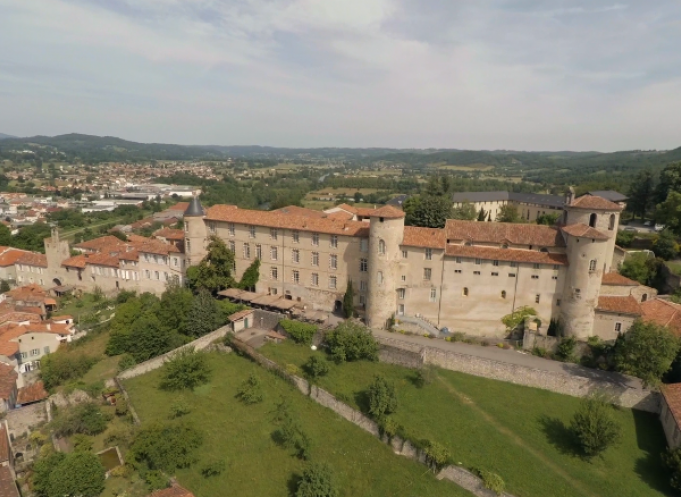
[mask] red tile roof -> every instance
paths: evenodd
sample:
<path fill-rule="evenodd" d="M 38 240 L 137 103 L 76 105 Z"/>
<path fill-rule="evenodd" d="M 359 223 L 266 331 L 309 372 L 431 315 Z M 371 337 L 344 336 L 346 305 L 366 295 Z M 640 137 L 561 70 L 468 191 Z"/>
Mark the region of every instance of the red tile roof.
<path fill-rule="evenodd" d="M 374 210 L 370 214 L 371 217 L 381 217 L 389 219 L 398 219 L 406 217 L 404 211 L 390 205 L 386 205 L 378 209 Z"/>
<path fill-rule="evenodd" d="M 47 257 L 43 254 L 34 253 L 30 252 L 27 252 L 17 259 L 16 264 L 23 264 L 32 266 L 39 267 L 47 268 Z"/>
<path fill-rule="evenodd" d="M 0 399 L 8 400 L 16 386 L 16 382 L 18 375 L 12 366 L 8 365 L 4 363 L 0 362 Z"/>
<path fill-rule="evenodd" d="M 20 497 L 14 479 L 8 465 L 6 466 L 0 466 L 0 495 L 3 497 Z"/>
<path fill-rule="evenodd" d="M 136 247 L 139 253 L 149 253 L 154 254 L 167 255 L 170 253 L 179 253 L 180 251 L 176 246 L 171 244 L 165 243 L 159 240 L 150 240 L 147 242 Z"/>
<path fill-rule="evenodd" d="M 306 208 L 297 206 L 291 205 L 274 210 L 273 212 L 278 212 L 283 214 L 287 214 L 308 217 L 321 218 L 328 217 L 324 212 Z"/>
<path fill-rule="evenodd" d="M 10 266 L 15 264 L 18 259 L 24 255 L 27 251 L 16 249 L 7 249 L 6 247 L 2 247 L 5 249 L 0 255 L 0 267 L 5 267 Z"/>
<path fill-rule="evenodd" d="M 0 323 L 10 323 L 33 322 L 38 322 L 42 320 L 40 314 L 29 313 L 23 312 L 11 312 L 0 315 Z"/>
<path fill-rule="evenodd" d="M 75 245 L 76 249 L 77 248 L 95 251 L 100 251 L 111 248 L 125 245 L 125 242 L 114 236 L 110 235 L 104 236 L 87 241 Z"/>
<path fill-rule="evenodd" d="M 23 300 L 29 300 L 34 299 L 39 300 L 42 298 L 47 297 L 47 292 L 39 285 L 34 283 L 15 288 L 7 292 L 6 291 L 6 295 L 16 301 Z"/>
<path fill-rule="evenodd" d="M 599 296 L 596 311 L 636 315 L 641 316 L 642 312 L 641 306 L 635 298 L 631 296 Z"/>
<path fill-rule="evenodd" d="M 606 210 L 611 211 L 619 211 L 623 210 L 623 207 L 604 198 L 587 194 L 577 198 L 570 205 L 570 207 L 584 209 Z"/>
<path fill-rule="evenodd" d="M 61 265 L 65 267 L 85 268 L 86 264 L 86 256 L 82 254 L 77 256 L 72 257 L 63 261 Z"/>
<path fill-rule="evenodd" d="M 445 230 L 442 229 L 405 226 L 402 245 L 406 246 L 423 247 L 427 248 L 444 249 L 446 244 Z"/>
<path fill-rule="evenodd" d="M 561 254 L 556 254 L 536 251 L 475 246 L 457 245 L 448 244 L 445 252 L 447 256 L 453 256 L 471 258 L 478 258 L 486 260 L 494 260 L 556 265 L 568 265 L 567 255 Z"/>
<path fill-rule="evenodd" d="M 0 465 L 9 461 L 9 441 L 7 432 L 3 425 L 0 422 Z"/>
<path fill-rule="evenodd" d="M 644 320 L 653 322 L 659 325 L 666 326 L 677 336 L 681 336 L 681 305 L 665 300 L 657 298 L 645 302 L 640 305 L 642 312 L 642 316 Z"/>
<path fill-rule="evenodd" d="M 155 237 L 164 238 L 170 240 L 180 240 L 180 241 L 184 240 L 184 231 L 180 229 L 163 228 L 158 230 L 153 233 Z"/>
<path fill-rule="evenodd" d="M 488 243 L 522 245 L 530 245 L 540 247 L 561 247 L 565 246 L 564 240 L 559 230 L 554 227 L 532 224 L 497 223 L 457 220 L 447 220 L 445 229 L 447 239 L 454 241 L 471 241 L 481 243 Z"/>
<path fill-rule="evenodd" d="M 602 285 L 619 286 L 641 286 L 638 282 L 625 277 L 620 274 L 616 272 L 608 272 L 610 273 L 605 273 L 602 279 Z"/>
<path fill-rule="evenodd" d="M 233 314 L 228 317 L 228 320 L 232 322 L 242 319 L 251 314 L 254 312 L 252 309 L 246 309 L 248 310 L 243 310 Z"/>
<path fill-rule="evenodd" d="M 677 427 L 681 428 L 681 383 L 676 383 L 672 384 L 667 384 L 660 387 L 661 392 L 669 409 L 673 416 L 676 423 Z"/>
<path fill-rule="evenodd" d="M 350 220 L 355 216 L 353 215 L 355 214 L 344 211 L 334 211 L 336 212 L 329 213 L 325 216 L 329 219 Z"/>
<path fill-rule="evenodd" d="M 112 267 L 119 268 L 119 257 L 110 255 L 107 253 L 102 253 L 98 252 L 96 253 L 88 254 L 86 258 L 86 264 L 90 264 L 95 265 Z"/>
<path fill-rule="evenodd" d="M 40 401 L 48 397 L 49 395 L 45 389 L 42 381 L 39 381 L 33 384 L 19 389 L 16 403 L 19 404 L 24 405 Z"/>
<path fill-rule="evenodd" d="M 569 225 L 561 228 L 563 232 L 576 237 L 582 237 L 594 239 L 599 240 L 608 240 L 608 236 L 605 235 L 596 229 L 585 225 L 580 223 Z"/>
<path fill-rule="evenodd" d="M 191 492 L 183 488 L 175 483 L 172 487 L 161 490 L 157 490 L 147 497 L 196 497 Z"/>

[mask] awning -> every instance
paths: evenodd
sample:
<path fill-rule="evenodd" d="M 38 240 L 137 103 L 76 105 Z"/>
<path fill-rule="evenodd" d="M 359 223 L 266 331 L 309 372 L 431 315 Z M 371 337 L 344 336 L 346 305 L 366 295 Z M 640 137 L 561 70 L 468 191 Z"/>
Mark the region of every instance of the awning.
<path fill-rule="evenodd" d="M 223 290 L 219 292 L 218 291 L 218 295 L 230 298 L 237 298 L 240 294 L 244 293 L 244 290 L 236 288 L 228 288 L 230 289 Z"/>
<path fill-rule="evenodd" d="M 250 292 L 244 291 L 243 293 L 239 294 L 238 299 L 242 301 L 249 302 L 253 301 L 253 300 L 263 296 L 263 294 L 261 294 Z"/>
<path fill-rule="evenodd" d="M 261 296 L 252 300 L 251 301 L 252 304 L 265 306 L 269 306 L 276 301 L 280 299 L 280 296 L 276 295 L 264 295 L 266 296 Z"/>
<path fill-rule="evenodd" d="M 283 298 L 282 298 L 268 305 L 272 306 L 270 307 L 276 308 L 282 310 L 288 310 L 294 307 L 297 303 L 297 302 Z"/>

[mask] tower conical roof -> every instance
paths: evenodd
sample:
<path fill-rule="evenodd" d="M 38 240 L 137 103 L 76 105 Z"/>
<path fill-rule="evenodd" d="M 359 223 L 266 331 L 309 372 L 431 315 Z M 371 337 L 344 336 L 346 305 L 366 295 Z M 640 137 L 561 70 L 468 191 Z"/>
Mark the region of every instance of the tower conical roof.
<path fill-rule="evenodd" d="M 198 196 L 193 196 L 193 197 L 188 207 L 184 213 L 184 217 L 199 217 L 204 216 L 204 210 L 201 204 Z"/>

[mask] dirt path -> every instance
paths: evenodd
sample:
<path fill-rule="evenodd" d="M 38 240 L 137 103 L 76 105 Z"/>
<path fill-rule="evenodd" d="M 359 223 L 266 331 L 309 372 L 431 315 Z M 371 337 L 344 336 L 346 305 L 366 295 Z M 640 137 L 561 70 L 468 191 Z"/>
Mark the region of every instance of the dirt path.
<path fill-rule="evenodd" d="M 592 497 L 599 497 L 573 478 L 560 467 L 554 463 L 542 453 L 527 444 L 517 435 L 514 432 L 500 424 L 497 420 L 474 402 L 471 398 L 460 392 L 440 377 L 437 375 L 437 380 L 454 396 L 458 398 L 462 403 L 468 406 L 476 412 L 485 421 L 499 432 L 511 439 L 514 443 L 540 460 L 555 473 L 562 478 L 576 490 L 585 496 Z"/>

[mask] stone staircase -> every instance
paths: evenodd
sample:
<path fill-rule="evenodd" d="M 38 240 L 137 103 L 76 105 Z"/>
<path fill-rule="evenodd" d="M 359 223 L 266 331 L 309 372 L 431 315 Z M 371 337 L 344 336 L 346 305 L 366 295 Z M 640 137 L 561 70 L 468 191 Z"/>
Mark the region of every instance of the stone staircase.
<path fill-rule="evenodd" d="M 401 323 L 406 323 L 414 325 L 423 330 L 423 333 L 433 334 L 439 337 L 439 330 L 433 323 L 426 319 L 420 316 L 415 316 L 395 315 L 396 324 L 396 328 L 399 328 L 398 322 Z"/>

